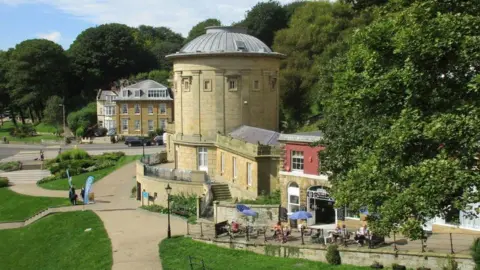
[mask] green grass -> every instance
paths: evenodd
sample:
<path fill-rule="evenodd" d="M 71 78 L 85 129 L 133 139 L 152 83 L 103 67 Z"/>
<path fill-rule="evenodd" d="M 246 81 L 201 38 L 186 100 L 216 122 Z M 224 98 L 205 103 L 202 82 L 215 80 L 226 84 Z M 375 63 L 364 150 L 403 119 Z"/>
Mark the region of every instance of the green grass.
<path fill-rule="evenodd" d="M 243 270 L 248 270 L 252 269 L 259 270 L 265 269 L 286 270 L 296 269 L 301 270 L 311 269 L 334 270 L 361 270 L 370 268 L 347 265 L 333 266 L 325 263 L 310 261 L 302 259 L 284 258 L 262 255 L 247 251 L 241 250 L 236 250 L 219 247 L 214 245 L 197 242 L 189 238 L 178 237 L 163 240 L 160 244 L 159 248 L 162 265 L 164 270 L 190 269 L 188 256 L 192 256 L 196 258 L 204 260 L 206 268 L 210 270 L 224 270 L 228 269 Z M 200 269 L 198 266 L 194 269 Z"/>
<path fill-rule="evenodd" d="M 9 136 L 9 132 L 14 126 L 12 122 L 10 121 L 5 121 L 3 125 L 1 126 L 0 127 L 0 139 L 4 140 L 3 139 L 4 136 L 7 137 L 8 141 L 15 142 L 27 142 L 32 143 L 41 142 L 41 140 L 62 140 L 62 138 L 52 134 L 43 134 L 31 137 L 20 138 Z"/>
<path fill-rule="evenodd" d="M 68 198 L 68 193 L 65 193 L 65 198 L 36 197 L 19 194 L 14 192 L 7 188 L 0 188 L 0 222 L 22 221 L 32 216 L 40 211 L 53 206 L 59 206 L 70 205 Z"/>
<path fill-rule="evenodd" d="M 38 133 L 55 133 L 57 131 L 57 127 L 56 127 L 53 125 L 51 125 L 43 123 L 40 123 L 36 125 L 35 128 Z"/>
<path fill-rule="evenodd" d="M 30 269 L 34 270 L 39 269 L 59 270 L 72 269 L 87 269 L 91 270 L 100 269 L 111 269 L 112 265 L 112 254 L 111 243 L 103 224 L 99 217 L 91 211 L 78 211 L 50 215 L 23 228 L 4 230 L 0 230 L 0 254 L 4 255 L 0 260 L 0 269 L 21 269 L 26 270 Z M 86 228 L 91 228 L 91 231 L 85 232 Z"/>
<path fill-rule="evenodd" d="M 95 171 L 72 176 L 72 184 L 78 189 L 85 185 L 86 179 L 90 176 L 94 176 L 94 183 L 100 180 L 107 175 L 126 164 L 138 159 L 141 156 L 123 156 L 118 162 L 116 166 L 111 167 Z M 69 186 L 67 178 L 64 178 L 56 180 L 39 184 L 39 186 L 46 189 L 57 190 L 65 190 L 65 191 L 69 190 Z"/>

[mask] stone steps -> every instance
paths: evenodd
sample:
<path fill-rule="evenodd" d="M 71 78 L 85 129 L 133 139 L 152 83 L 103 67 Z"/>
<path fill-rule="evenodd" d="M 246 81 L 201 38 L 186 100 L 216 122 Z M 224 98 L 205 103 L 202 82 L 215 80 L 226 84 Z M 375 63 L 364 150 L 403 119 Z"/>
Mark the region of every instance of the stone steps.
<path fill-rule="evenodd" d="M 213 192 L 213 197 L 215 201 L 224 201 L 229 200 L 232 198 L 228 184 L 214 184 L 211 186 L 212 194 Z"/>
<path fill-rule="evenodd" d="M 36 169 L 38 170 L 24 170 L 8 172 L 4 172 L 0 173 L 0 176 L 5 177 L 7 177 L 12 184 L 22 184 L 35 183 L 40 180 L 51 175 L 50 171 L 46 170 L 40 170 Z"/>

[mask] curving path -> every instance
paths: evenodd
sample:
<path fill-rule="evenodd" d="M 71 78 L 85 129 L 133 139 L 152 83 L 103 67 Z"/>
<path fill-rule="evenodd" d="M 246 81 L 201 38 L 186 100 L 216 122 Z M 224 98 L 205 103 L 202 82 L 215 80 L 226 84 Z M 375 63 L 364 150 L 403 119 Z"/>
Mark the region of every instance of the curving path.
<path fill-rule="evenodd" d="M 135 163 L 130 163 L 115 171 L 98 182 L 94 184 L 93 189 L 95 196 L 96 203 L 84 207 L 84 208 L 93 210 L 102 220 L 112 243 L 113 263 L 112 269 L 117 270 L 143 269 L 147 270 L 154 269 L 162 269 L 158 251 L 158 243 L 167 236 L 167 216 L 161 215 L 138 209 L 139 203 L 130 196 L 132 187 L 135 185 Z M 66 197 L 67 191 L 60 191 L 46 190 L 39 187 L 35 184 L 20 184 L 10 188 L 16 192 L 36 196 L 59 197 Z M 172 215 L 171 220 L 172 235 L 186 234 L 186 221 Z"/>

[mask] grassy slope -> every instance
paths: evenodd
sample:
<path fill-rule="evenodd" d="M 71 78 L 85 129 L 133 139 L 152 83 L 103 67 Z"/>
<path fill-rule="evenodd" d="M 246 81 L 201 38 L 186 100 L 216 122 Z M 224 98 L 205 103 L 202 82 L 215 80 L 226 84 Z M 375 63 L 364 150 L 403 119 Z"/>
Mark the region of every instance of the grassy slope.
<path fill-rule="evenodd" d="M 208 244 L 196 242 L 188 238 L 178 237 L 166 239 L 160 243 L 160 255 L 162 262 L 163 270 L 190 269 L 188 256 L 192 256 L 199 259 L 203 259 L 208 270 L 224 270 L 228 269 L 243 270 L 249 270 L 253 269 L 258 270 L 269 269 L 284 270 L 299 269 L 297 270 L 315 269 L 330 270 L 328 269 L 343 270 L 360 270 L 369 268 L 346 265 L 332 266 L 324 263 L 316 262 L 300 259 L 284 258 L 261 255 L 252 252 L 246 251 L 223 248 Z M 198 266 L 194 269 L 200 269 Z"/>
<path fill-rule="evenodd" d="M 57 129 L 55 126 L 47 124 L 41 123 L 40 123 L 36 125 L 35 128 L 38 133 L 55 133 Z"/>
<path fill-rule="evenodd" d="M 78 189 L 85 185 L 86 179 L 90 176 L 94 176 L 94 182 L 101 180 L 102 178 L 111 173 L 115 170 L 121 167 L 126 164 L 138 159 L 141 156 L 123 156 L 119 161 L 116 166 L 88 173 L 79 174 L 79 175 L 72 176 L 72 184 Z M 67 191 L 69 189 L 68 180 L 65 178 L 41 184 L 39 186 L 46 189 L 57 190 L 63 190 Z"/>
<path fill-rule="evenodd" d="M 4 126 L 0 126 L 0 139 L 4 139 L 3 138 L 5 135 L 9 141 L 30 142 L 40 142 L 42 139 L 47 140 L 62 140 L 62 138 L 54 135 L 52 134 L 45 134 L 39 135 L 32 137 L 18 138 L 10 136 L 9 133 L 10 129 L 14 126 L 12 122 L 10 121 L 6 121 L 3 125 Z"/>
<path fill-rule="evenodd" d="M 112 261 L 111 243 L 100 219 L 97 215 L 90 211 L 77 211 L 50 215 L 38 221 L 23 228 L 4 230 L 0 230 L 0 254 L 6 255 L 0 259 L 0 269 L 21 269 L 26 270 L 30 269 L 34 270 L 39 269 L 59 270 L 72 269 L 87 269 L 91 270 L 100 269 L 111 269 Z M 91 228 L 91 231 L 85 232 L 86 228 Z"/>
<path fill-rule="evenodd" d="M 67 198 L 69 193 L 65 192 L 65 198 L 36 197 L 19 194 L 14 192 L 9 189 L 5 188 L 0 188 L 0 222 L 13 221 L 22 221 L 32 216 L 40 211 L 49 207 L 56 206 L 61 206 L 70 204 Z"/>

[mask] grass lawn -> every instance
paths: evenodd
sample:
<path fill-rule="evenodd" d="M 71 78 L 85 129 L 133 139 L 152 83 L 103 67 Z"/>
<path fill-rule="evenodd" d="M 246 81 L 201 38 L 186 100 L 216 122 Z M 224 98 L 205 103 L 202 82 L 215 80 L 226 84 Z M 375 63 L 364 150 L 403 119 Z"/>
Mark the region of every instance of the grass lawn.
<path fill-rule="evenodd" d="M 25 270 L 30 269 L 34 270 L 39 269 L 59 270 L 72 269 L 87 269 L 91 270 L 100 269 L 111 269 L 112 265 L 112 260 L 111 243 L 103 224 L 99 217 L 91 211 L 77 211 L 50 215 L 41 219 L 34 223 L 22 228 L 5 230 L 0 230 L 0 254 L 4 254 L 0 261 L 0 269 L 21 269 Z M 91 231 L 84 232 L 86 228 L 91 228 Z"/>
<path fill-rule="evenodd" d="M 347 265 L 333 266 L 325 263 L 310 261 L 302 259 L 284 258 L 262 255 L 247 251 L 229 249 L 216 246 L 195 241 L 191 239 L 182 237 L 175 237 L 170 239 L 166 239 L 161 242 L 159 247 L 163 270 L 190 269 L 188 256 L 192 256 L 196 258 L 204 260 L 206 268 L 210 270 L 223 270 L 227 269 L 244 270 L 249 270 L 253 269 L 258 270 L 264 269 L 287 270 L 295 269 L 302 270 L 311 269 L 334 270 L 361 270 L 370 268 Z M 196 269 L 201 269 L 198 265 Z"/>
<path fill-rule="evenodd" d="M 72 176 L 72 184 L 78 189 L 85 185 L 86 179 L 90 176 L 94 176 L 94 182 L 101 180 L 102 178 L 111 173 L 115 170 L 121 167 L 126 164 L 138 159 L 141 156 L 123 156 L 118 162 L 116 166 L 111 167 L 96 171 Z M 46 189 L 57 190 L 65 190 L 65 191 L 69 190 L 69 187 L 67 178 L 64 178 L 56 180 L 39 184 L 39 186 Z"/>
<path fill-rule="evenodd" d="M 0 126 L 0 137 L 2 140 L 5 135 L 9 141 L 16 142 L 31 142 L 29 143 L 39 142 L 43 139 L 44 140 L 62 140 L 62 138 L 52 134 L 44 134 L 31 137 L 19 138 L 10 136 L 9 133 L 10 129 L 14 127 L 13 123 L 10 121 L 5 121 L 3 125 L 4 126 Z"/>
<path fill-rule="evenodd" d="M 32 216 L 40 211 L 52 206 L 57 206 L 70 205 L 68 198 L 68 192 L 65 193 L 65 198 L 36 197 L 19 194 L 14 192 L 7 188 L 0 188 L 0 222 L 5 222 L 22 221 Z M 10 269 L 8 268 L 4 268 L 0 267 L 0 269 Z M 0 244 L 4 241 L 0 241 Z"/>
<path fill-rule="evenodd" d="M 54 125 L 51 125 L 43 123 L 39 123 L 39 124 L 35 126 L 35 131 L 36 129 L 37 133 L 54 133 L 58 130 L 57 129 Z"/>

